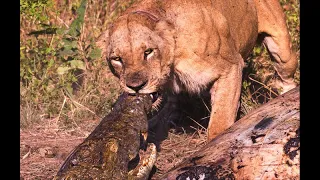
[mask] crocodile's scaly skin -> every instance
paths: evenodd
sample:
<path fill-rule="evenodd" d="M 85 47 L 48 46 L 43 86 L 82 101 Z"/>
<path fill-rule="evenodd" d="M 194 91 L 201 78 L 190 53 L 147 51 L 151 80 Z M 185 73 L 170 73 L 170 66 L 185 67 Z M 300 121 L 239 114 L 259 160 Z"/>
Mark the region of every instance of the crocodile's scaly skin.
<path fill-rule="evenodd" d="M 74 149 L 61 167 L 54 179 L 110 179 L 114 180 L 133 179 L 147 179 L 156 158 L 156 149 L 154 144 L 149 144 L 147 152 L 151 153 L 142 159 L 141 159 L 137 167 L 129 172 L 128 171 L 128 163 L 139 154 L 140 142 L 143 142 L 144 137 L 147 133 L 147 112 L 151 111 L 152 103 L 152 98 L 148 95 L 143 95 L 131 96 L 127 94 L 122 94 L 117 101 L 111 113 L 106 116 L 89 136 L 78 146 Z"/>

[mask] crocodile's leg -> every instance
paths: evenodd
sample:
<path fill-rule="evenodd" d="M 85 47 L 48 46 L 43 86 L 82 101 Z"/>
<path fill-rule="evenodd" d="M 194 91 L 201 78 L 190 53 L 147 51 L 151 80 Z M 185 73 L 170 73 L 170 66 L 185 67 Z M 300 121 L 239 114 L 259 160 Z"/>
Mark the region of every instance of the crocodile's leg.
<path fill-rule="evenodd" d="M 131 180 L 147 180 L 152 169 L 156 161 L 157 155 L 157 150 L 155 144 L 151 143 L 149 143 L 146 151 L 140 150 L 139 153 L 140 160 L 139 163 L 136 168 L 135 168 L 128 173 L 128 179 Z"/>

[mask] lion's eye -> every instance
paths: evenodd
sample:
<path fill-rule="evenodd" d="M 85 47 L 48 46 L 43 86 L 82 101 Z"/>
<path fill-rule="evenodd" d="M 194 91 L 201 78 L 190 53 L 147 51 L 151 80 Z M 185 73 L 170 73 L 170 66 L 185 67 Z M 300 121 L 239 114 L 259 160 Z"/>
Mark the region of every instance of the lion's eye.
<path fill-rule="evenodd" d="M 122 66 L 122 62 L 121 57 L 117 56 L 113 56 L 115 57 L 110 57 L 109 59 L 111 64 L 114 66 Z"/>
<path fill-rule="evenodd" d="M 153 51 L 153 49 L 151 48 L 147 48 L 149 49 L 145 50 L 144 54 L 147 55 L 151 54 Z"/>
<path fill-rule="evenodd" d="M 148 48 L 148 49 L 144 51 L 144 58 L 147 59 L 149 58 L 149 54 L 150 55 L 153 53 L 154 49 L 150 48 Z"/>
<path fill-rule="evenodd" d="M 120 63 L 121 59 L 119 56 L 113 56 L 115 57 L 111 57 L 108 59 L 115 61 L 119 61 Z"/>

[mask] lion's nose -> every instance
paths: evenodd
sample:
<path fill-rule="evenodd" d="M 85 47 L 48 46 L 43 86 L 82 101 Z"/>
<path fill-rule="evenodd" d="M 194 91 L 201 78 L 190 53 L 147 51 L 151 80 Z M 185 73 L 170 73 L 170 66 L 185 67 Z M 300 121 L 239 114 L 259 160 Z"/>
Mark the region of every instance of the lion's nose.
<path fill-rule="evenodd" d="M 143 88 L 147 83 L 147 81 L 140 81 L 138 82 L 127 82 L 126 86 L 137 92 Z"/>

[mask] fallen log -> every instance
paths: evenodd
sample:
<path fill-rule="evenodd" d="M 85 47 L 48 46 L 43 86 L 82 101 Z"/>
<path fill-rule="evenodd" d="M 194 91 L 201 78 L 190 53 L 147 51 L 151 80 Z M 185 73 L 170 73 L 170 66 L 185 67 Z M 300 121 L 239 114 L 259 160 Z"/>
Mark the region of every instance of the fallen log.
<path fill-rule="evenodd" d="M 250 179 L 299 179 L 300 159 L 300 98 L 299 87 L 296 88 L 274 99 L 254 110 L 238 121 L 226 131 L 218 136 L 206 145 L 200 150 L 169 171 L 160 178 L 169 180 L 174 179 L 180 180 L 193 179 Z"/>

